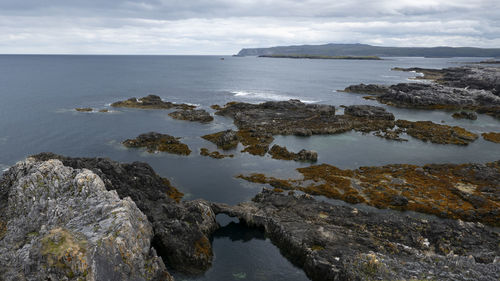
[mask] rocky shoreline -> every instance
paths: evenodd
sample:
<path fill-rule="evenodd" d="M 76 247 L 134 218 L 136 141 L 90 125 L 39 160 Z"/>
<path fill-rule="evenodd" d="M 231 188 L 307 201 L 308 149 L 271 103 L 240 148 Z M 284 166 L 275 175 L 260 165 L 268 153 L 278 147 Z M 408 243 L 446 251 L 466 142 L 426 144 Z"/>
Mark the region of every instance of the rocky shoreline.
<path fill-rule="evenodd" d="M 170 102 L 162 100 L 159 96 L 153 95 L 149 95 L 138 99 L 133 97 L 127 100 L 115 102 L 110 105 L 113 107 L 136 108 L 143 109 L 172 109 L 172 108 L 184 110 L 191 110 L 197 107 L 196 106 L 185 104 L 177 104 Z"/>
<path fill-rule="evenodd" d="M 215 220 L 215 214 L 225 214 L 238 218 L 247 225 L 263 229 L 266 234 L 288 259 L 305 271 L 308 277 L 315 281 L 330 280 L 404 280 L 428 278 L 462 280 L 497 280 L 500 276 L 499 232 L 478 223 L 432 218 L 421 219 L 393 211 L 384 212 L 358 206 L 341 206 L 316 200 L 307 195 L 286 194 L 278 188 L 274 190 L 265 189 L 251 201 L 232 206 L 200 200 L 179 202 L 180 193 L 144 163 L 121 164 L 105 158 L 71 158 L 42 152 L 11 168 L 0 181 L 0 276 L 5 280 L 43 276 L 56 280 L 173 280 L 163 263 L 170 269 L 187 274 L 201 274 L 210 267 L 213 257 L 209 236 L 219 227 Z M 491 180 L 498 184 L 498 162 L 486 165 L 465 165 L 452 171 L 467 173 L 471 169 L 476 171 L 473 177 L 478 181 Z M 396 198 L 390 199 L 400 205 L 409 204 L 416 198 Z M 423 167 L 425 172 L 440 174 L 446 167 Z M 470 202 L 482 202 L 479 198 L 469 197 Z M 42 214 L 35 216 L 25 215 L 31 212 Z M 482 188 L 482 192 L 496 192 Z M 489 194 L 484 200 L 493 200 Z M 9 259 L 22 256 L 26 259 Z M 72 212 L 62 211 L 61 207 Z"/>

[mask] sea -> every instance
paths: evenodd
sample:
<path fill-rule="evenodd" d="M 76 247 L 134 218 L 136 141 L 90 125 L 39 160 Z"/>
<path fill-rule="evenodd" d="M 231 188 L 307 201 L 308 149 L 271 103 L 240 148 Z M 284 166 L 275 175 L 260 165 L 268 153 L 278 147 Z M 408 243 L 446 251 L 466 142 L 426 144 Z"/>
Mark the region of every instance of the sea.
<path fill-rule="evenodd" d="M 204 124 L 173 119 L 167 115 L 171 110 L 150 110 L 113 108 L 109 105 L 116 101 L 153 94 L 171 102 L 193 104 L 212 113 L 211 105 L 236 101 L 254 103 L 295 99 L 308 103 L 332 104 L 342 113 L 341 105 L 369 104 L 382 106 L 395 115 L 397 119 L 415 120 L 429 120 L 439 124 L 458 125 L 476 133 L 500 131 L 500 122 L 487 115 L 480 115 L 476 121 L 453 119 L 450 111 L 405 109 L 390 107 L 371 100 L 363 100 L 363 95 L 339 92 L 349 85 L 363 83 L 392 84 L 411 81 L 422 74 L 411 72 L 391 71 L 392 67 L 416 67 L 433 68 L 454 67 L 486 59 L 482 58 L 385 58 L 381 60 L 320 60 L 217 56 L 164 56 L 0 55 L 0 174 L 11 166 L 30 155 L 42 152 L 50 152 L 73 157 L 107 157 L 120 162 L 140 161 L 149 163 L 158 174 L 169 179 L 173 185 L 185 194 L 184 200 L 203 198 L 211 201 L 234 204 L 249 200 L 266 186 L 246 182 L 235 177 L 241 174 L 259 173 L 284 178 L 299 177 L 295 169 L 309 164 L 239 153 L 241 146 L 234 151 L 235 158 L 215 159 L 199 155 L 201 147 L 216 151 L 216 146 L 199 136 L 235 128 L 231 119 L 219 116 L 212 122 Z M 291 150 L 310 149 L 318 152 L 318 164 L 327 163 L 344 169 L 387 164 L 404 163 L 408 164 L 489 162 L 500 160 L 500 145 L 480 139 L 467 146 L 441 145 L 423 142 L 408 136 L 408 142 L 394 142 L 356 131 L 337 135 L 304 137 L 277 136 L 274 142 Z M 174 273 L 176 280 L 308 280 L 303 271 L 288 261 L 260 230 L 250 229 L 233 219 L 221 215 L 217 219 L 223 227 L 215 234 L 212 241 L 215 255 L 213 266 L 203 276 L 189 277 Z M 169 134 L 180 138 L 194 152 L 187 157 L 163 153 L 150 154 L 141 149 L 127 149 L 120 142 L 151 131 Z M 95 112 L 76 112 L 79 107 L 93 107 Z M 96 112 L 106 108 L 108 113 Z"/>

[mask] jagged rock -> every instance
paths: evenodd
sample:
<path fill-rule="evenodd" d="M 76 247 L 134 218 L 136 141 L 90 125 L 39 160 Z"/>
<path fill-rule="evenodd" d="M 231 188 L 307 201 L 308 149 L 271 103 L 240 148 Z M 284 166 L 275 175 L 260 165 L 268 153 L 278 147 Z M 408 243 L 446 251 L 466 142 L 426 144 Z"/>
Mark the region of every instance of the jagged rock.
<path fill-rule="evenodd" d="M 0 237 L 0 280 L 173 280 L 166 270 L 162 261 L 151 246 L 153 233 L 151 224 L 130 198 L 120 199 L 115 191 L 107 191 L 102 180 L 95 173 L 85 169 L 74 169 L 63 165 L 59 160 L 37 161 L 33 158 L 18 163 L 5 173 L 0 183 L 0 222 L 6 226 Z"/>
<path fill-rule="evenodd" d="M 150 132 L 140 135 L 134 139 L 128 139 L 123 142 L 123 146 L 134 148 L 138 148 L 142 147 L 146 148 L 149 153 L 153 153 L 158 151 L 165 152 L 182 155 L 188 155 L 192 152 L 187 145 L 179 141 L 180 138 L 173 137 L 167 134 L 162 134 L 154 132 Z"/>
<path fill-rule="evenodd" d="M 198 109 L 200 110 L 182 110 L 173 112 L 168 114 L 170 116 L 175 119 L 190 121 L 203 122 L 210 122 L 214 120 L 214 118 L 206 111 L 202 109 Z"/>
<path fill-rule="evenodd" d="M 288 151 L 286 147 L 282 147 L 278 145 L 274 145 L 269 151 L 269 153 L 274 159 L 291 160 L 309 162 L 316 162 L 318 156 L 317 152 L 303 149 L 297 153 L 295 153 Z"/>
<path fill-rule="evenodd" d="M 85 168 L 91 170 L 102 178 L 107 190 L 115 190 L 121 198 L 130 197 L 147 217 L 152 224 L 154 232 L 153 245 L 168 266 L 173 269 L 188 274 L 201 274 L 209 268 L 212 262 L 213 255 L 210 243 L 206 243 L 211 232 L 218 227 L 213 213 L 206 202 L 202 201 L 177 202 L 183 196 L 168 180 L 157 175 L 147 163 L 135 162 L 130 164 L 120 163 L 104 158 L 73 158 L 61 156 L 50 153 L 42 153 L 32 157 L 41 161 L 49 159 L 59 159 L 67 166 L 77 169 Z"/>
<path fill-rule="evenodd" d="M 185 104 L 175 104 L 171 102 L 164 102 L 159 96 L 153 95 L 149 95 L 138 99 L 134 97 L 124 101 L 120 101 L 112 103 L 111 106 L 114 107 L 138 108 L 143 109 L 170 109 L 174 108 L 186 110 L 190 110 L 196 108 L 196 106 Z"/>
<path fill-rule="evenodd" d="M 365 84 L 361 83 L 363 84 L 347 86 L 343 91 L 343 92 L 356 93 L 365 94 L 376 95 L 383 94 L 387 91 L 389 87 L 384 85 L 370 84 Z"/>
<path fill-rule="evenodd" d="M 460 111 L 453 114 L 452 117 L 456 119 L 462 119 L 477 120 L 477 114 L 473 112 L 464 111 Z"/>
<path fill-rule="evenodd" d="M 201 137 L 216 144 L 218 148 L 225 150 L 233 149 L 236 148 L 239 142 L 238 135 L 237 137 L 237 132 L 232 130 L 228 130 L 220 132 L 203 136 Z"/>
<path fill-rule="evenodd" d="M 232 206 L 221 204 L 211 204 L 215 213 L 223 213 L 237 218 L 251 226 L 263 228 L 266 234 L 288 259 L 302 268 L 313 281 L 348 280 L 415 280 L 419 279 L 452 280 L 498 280 L 500 276 L 500 252 L 498 242 L 500 238 L 497 232 L 488 229 L 478 223 L 465 223 L 458 221 L 433 219 L 425 220 L 399 214 L 370 210 L 361 210 L 348 206 L 340 206 L 318 201 L 307 195 L 289 195 L 265 189 L 251 201 Z"/>
<path fill-rule="evenodd" d="M 391 113 L 386 111 L 383 107 L 367 105 L 354 105 L 350 106 L 346 106 L 344 110 L 344 114 L 347 115 L 356 117 L 365 118 L 372 120 L 387 120 L 391 121 L 395 119 L 394 115 Z"/>

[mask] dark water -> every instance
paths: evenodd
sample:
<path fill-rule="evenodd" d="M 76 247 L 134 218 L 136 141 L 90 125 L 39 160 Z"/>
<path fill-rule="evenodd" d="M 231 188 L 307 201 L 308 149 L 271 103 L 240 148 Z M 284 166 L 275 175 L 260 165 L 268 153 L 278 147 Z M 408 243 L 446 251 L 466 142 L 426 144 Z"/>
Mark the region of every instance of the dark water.
<path fill-rule="evenodd" d="M 235 178 L 239 173 L 262 172 L 280 177 L 296 176 L 294 169 L 307 164 L 274 160 L 270 158 L 236 153 L 233 159 L 216 160 L 198 155 L 201 148 L 217 149 L 199 136 L 234 127 L 231 120 L 218 116 L 208 125 L 170 119 L 168 111 L 156 110 L 114 109 L 109 113 L 82 113 L 74 111 L 75 107 L 109 108 L 109 104 L 118 100 L 155 94 L 169 101 L 192 103 L 213 112 L 208 106 L 233 101 L 256 102 L 297 98 L 304 101 L 339 105 L 362 104 L 378 104 L 364 99 L 360 95 L 335 92 L 351 84 L 366 83 L 382 83 L 389 84 L 407 81 L 414 73 L 390 71 L 392 67 L 418 67 L 439 68 L 459 65 L 464 62 L 477 61 L 482 58 L 427 59 L 421 58 L 395 58 L 379 61 L 323 60 L 305 60 L 226 57 L 224 61 L 212 56 L 0 56 L 0 171 L 31 154 L 47 151 L 70 156 L 105 157 L 124 162 L 147 161 L 161 175 L 169 178 L 189 199 L 200 198 L 232 204 L 251 199 L 263 186 L 244 182 Z M 500 159 L 500 146 L 480 139 L 467 147 L 429 144 L 412 138 L 406 143 L 398 143 L 354 132 L 340 135 L 303 138 L 289 136 L 276 138 L 276 143 L 287 146 L 296 151 L 303 148 L 319 151 L 319 163 L 329 163 L 343 168 L 394 163 L 441 163 L 486 162 Z M 201 280 L 229 280 L 241 278 L 245 272 L 245 280 L 281 280 L 279 274 L 283 273 L 287 280 L 305 280 L 304 274 L 296 274 L 297 269 L 287 262 L 266 239 L 233 240 L 228 236 L 220 235 L 213 240 L 216 257 L 214 267 Z M 180 137 L 194 152 L 187 157 L 164 154 L 148 154 L 140 150 L 128 150 L 119 145 L 122 140 L 150 131 L 155 131 Z M 387 108 L 399 118 L 411 120 L 427 120 L 465 127 L 475 132 L 500 131 L 500 122 L 482 114 L 476 121 L 452 119 L 450 112 Z M 275 262 L 264 262 L 269 258 Z"/>

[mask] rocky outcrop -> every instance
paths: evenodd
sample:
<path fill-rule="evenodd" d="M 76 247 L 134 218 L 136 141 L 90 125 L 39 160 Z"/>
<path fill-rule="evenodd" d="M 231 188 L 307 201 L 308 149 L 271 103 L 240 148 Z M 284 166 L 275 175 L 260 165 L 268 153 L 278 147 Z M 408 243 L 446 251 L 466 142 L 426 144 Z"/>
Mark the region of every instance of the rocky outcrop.
<path fill-rule="evenodd" d="M 300 179 L 280 179 L 259 174 L 252 174 L 248 176 L 240 175 L 239 177 L 251 182 L 267 184 L 279 189 L 298 190 L 311 194 L 324 196 L 345 201 L 349 203 L 364 203 L 379 208 L 387 208 L 399 210 L 409 210 L 443 217 L 484 223 L 495 226 L 500 226 L 500 161 L 484 164 L 465 164 L 457 165 L 449 164 L 417 166 L 413 165 L 389 165 L 377 167 L 364 167 L 354 170 L 343 170 L 327 164 L 313 166 L 296 169 L 304 176 Z"/>
<path fill-rule="evenodd" d="M 162 261 L 151 246 L 153 231 L 151 224 L 130 198 L 120 199 L 115 191 L 107 191 L 103 182 L 99 176 L 87 169 L 75 169 L 65 166 L 58 160 L 39 161 L 29 157 L 26 161 L 20 162 L 4 174 L 0 182 L 0 230 L 0 269 L 0 280 L 173 280 L 166 270 Z"/>
<path fill-rule="evenodd" d="M 491 142 L 500 143 L 500 133 L 490 132 L 488 133 L 483 133 L 482 136 L 484 139 Z"/>
<path fill-rule="evenodd" d="M 239 132 L 227 131 L 205 136 L 204 138 L 218 144 L 219 148 L 230 147 L 236 147 L 239 140 L 248 148 L 244 150 L 256 155 L 265 155 L 274 139 L 272 135 L 286 135 L 309 136 L 315 134 L 337 134 L 353 130 L 367 133 L 372 132 L 377 136 L 392 140 L 403 141 L 399 134 L 405 133 L 422 140 L 442 144 L 452 144 L 465 145 L 477 139 L 477 135 L 457 126 L 453 127 L 429 122 L 414 122 L 403 120 L 394 121 L 394 115 L 386 111 L 383 107 L 366 105 L 355 105 L 344 107 L 344 115 L 335 115 L 335 109 L 329 105 L 309 105 L 296 100 L 277 102 L 268 102 L 260 104 L 230 103 L 223 107 L 219 107 L 217 114 L 231 117 L 238 128 Z M 221 136 L 230 136 L 231 142 L 223 142 Z"/>
<path fill-rule="evenodd" d="M 216 159 L 222 159 L 227 157 L 232 158 L 235 156 L 232 154 L 221 154 L 220 152 L 216 151 L 211 152 L 206 148 L 201 148 L 200 153 L 200 155 L 205 156 L 207 156 Z"/>
<path fill-rule="evenodd" d="M 170 102 L 166 102 L 162 100 L 159 96 L 153 95 L 149 95 L 138 99 L 134 97 L 127 100 L 115 102 L 110 105 L 113 107 L 138 108 L 141 109 L 171 109 L 173 108 L 185 110 L 190 110 L 196 108 L 196 106 L 185 104 L 177 104 Z"/>
<path fill-rule="evenodd" d="M 477 120 L 477 114 L 473 112 L 465 111 L 460 111 L 452 114 L 452 117 L 456 119 L 462 119 Z"/>
<path fill-rule="evenodd" d="M 238 135 L 237 137 L 237 132 L 232 130 L 228 130 L 220 132 L 203 136 L 201 137 L 217 145 L 217 147 L 224 150 L 228 150 L 236 148 L 239 142 Z"/>
<path fill-rule="evenodd" d="M 461 67 L 457 67 L 441 69 L 410 68 L 395 68 L 392 70 L 407 71 L 412 71 L 424 74 L 424 76 L 419 78 L 434 80 L 436 82 L 443 85 L 456 88 L 468 88 L 489 91 L 495 95 L 500 96 L 500 68 L 496 67 L 472 66 L 465 66 Z"/>
<path fill-rule="evenodd" d="M 348 86 L 343 90 L 340 92 L 357 93 L 375 95 L 383 94 L 387 92 L 389 88 L 389 86 L 373 84 L 366 84 L 360 83 L 362 84 Z"/>
<path fill-rule="evenodd" d="M 200 110 L 185 110 L 175 111 L 171 113 L 167 114 L 170 116 L 175 119 L 190 121 L 200 122 L 204 123 L 213 121 L 214 119 L 208 112 L 202 109 L 198 109 Z"/>
<path fill-rule="evenodd" d="M 94 110 L 91 108 L 75 108 L 76 111 L 81 112 L 91 112 Z"/>
<path fill-rule="evenodd" d="M 272 157 L 273 159 L 290 160 L 308 162 L 316 162 L 318 157 L 317 152 L 303 149 L 297 153 L 290 152 L 286 147 L 282 147 L 278 145 L 274 145 L 269 151 L 269 153 Z"/>
<path fill-rule="evenodd" d="M 308 195 L 296 196 L 265 190 L 251 201 L 234 206 L 228 206 L 224 204 L 212 204 L 213 211 L 236 217 L 250 226 L 263 228 L 268 236 L 293 263 L 303 268 L 306 273 L 313 281 L 340 280 L 421 280 L 427 279 L 442 280 L 498 280 L 500 276 L 498 233 L 489 230 L 479 223 L 465 223 L 458 221 L 432 219 L 426 220 L 392 213 L 369 210 L 361 210 L 348 206 L 340 206 L 314 200 Z"/>
<path fill-rule="evenodd" d="M 142 134 L 134 139 L 128 139 L 123 142 L 123 145 L 130 148 L 146 148 L 149 153 L 162 152 L 166 152 L 174 154 L 183 155 L 188 155 L 192 152 L 187 145 L 179 141 L 180 138 L 173 137 L 167 134 L 162 134 L 154 132 L 150 132 L 148 133 Z"/>
<path fill-rule="evenodd" d="M 44 153 L 33 156 L 36 160 L 43 161 L 49 159 L 58 159 L 66 165 L 75 169 L 90 169 L 102 179 L 107 190 L 115 190 L 121 198 L 130 197 L 147 217 L 153 227 L 154 235 L 152 244 L 169 268 L 188 274 L 201 274 L 210 267 L 213 257 L 211 246 L 208 242 L 210 235 L 218 226 L 215 220 L 215 216 L 205 201 L 200 200 L 184 202 L 178 202 L 182 195 L 168 180 L 157 175 L 147 163 L 135 162 L 130 164 L 120 163 L 104 158 L 73 158 L 61 156 L 50 153 Z"/>

